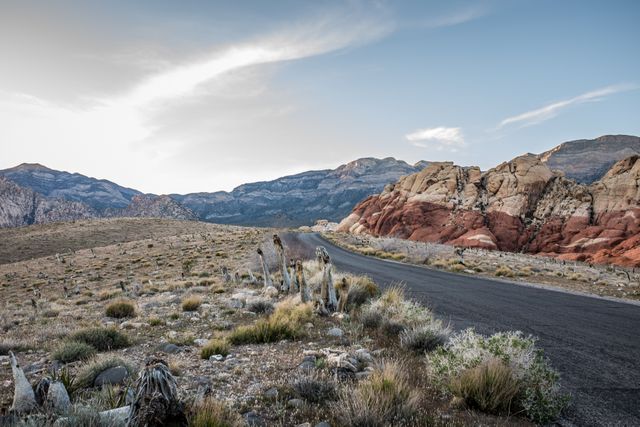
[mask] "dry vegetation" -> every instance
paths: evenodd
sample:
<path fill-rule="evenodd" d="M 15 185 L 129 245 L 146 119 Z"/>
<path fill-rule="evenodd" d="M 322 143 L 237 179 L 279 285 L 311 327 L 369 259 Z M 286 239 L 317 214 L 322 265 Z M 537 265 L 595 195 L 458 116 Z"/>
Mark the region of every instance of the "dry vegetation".
<path fill-rule="evenodd" d="M 476 249 L 467 249 L 461 253 L 453 246 L 411 241 L 395 238 L 363 236 L 332 232 L 323 234 L 331 241 L 350 250 L 366 255 L 440 269 L 458 273 L 500 278 L 505 280 L 530 283 L 543 286 L 559 287 L 570 290 L 604 296 L 635 300 L 640 300 L 640 270 L 614 266 L 592 265 L 580 262 L 566 261 L 541 256 Z"/>
<path fill-rule="evenodd" d="M 312 301 L 302 304 L 299 294 L 266 291 L 256 247 L 262 247 L 272 283 L 279 284 L 282 276 L 268 230 L 172 221 L 118 219 L 34 227 L 5 235 L 17 240 L 3 240 L 1 253 L 8 254 L 7 245 L 24 245 L 21 261 L 0 264 L 1 338 L 0 343 L 0 415 L 11 406 L 13 383 L 7 353 L 14 351 L 32 384 L 46 374 L 64 384 L 74 405 L 70 418 L 74 425 L 97 425 L 97 412 L 124 406 L 127 392 L 150 356 L 162 358 L 175 380 L 190 426 L 240 426 L 257 420 L 268 426 L 328 423 L 333 426 L 444 425 L 530 425 L 530 420 L 547 422 L 562 408 L 547 401 L 563 402 L 557 390 L 557 378 L 542 356 L 529 358 L 518 349 L 534 350 L 534 340 L 518 335 L 512 340 L 474 335 L 468 331 L 454 333 L 426 308 L 406 298 L 400 287 L 381 292 L 370 278 L 332 272 L 333 283 L 349 283 L 346 312 L 335 312 Z M 284 238 L 288 257 L 304 260 L 302 269 L 315 299 L 326 277 L 312 250 Z M 122 373 L 123 379 L 102 385 L 104 372 Z M 46 238 L 48 253 L 28 248 Z M 482 355 L 476 360 L 467 359 L 467 354 Z"/>

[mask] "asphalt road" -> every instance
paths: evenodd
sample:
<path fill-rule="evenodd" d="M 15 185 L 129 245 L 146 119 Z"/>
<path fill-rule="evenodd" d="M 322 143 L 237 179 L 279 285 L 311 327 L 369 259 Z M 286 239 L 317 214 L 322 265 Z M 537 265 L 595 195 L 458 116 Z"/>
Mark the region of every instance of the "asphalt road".
<path fill-rule="evenodd" d="M 539 337 L 539 344 L 555 368 L 560 372 L 562 387 L 572 395 L 572 403 L 563 416 L 560 424 L 585 426 L 598 425 L 640 426 L 640 306 L 552 290 L 445 272 L 367 257 L 344 250 L 323 239 L 318 234 L 300 234 L 293 238 L 310 247 L 325 246 L 337 268 L 344 271 L 370 275 L 382 288 L 401 281 L 409 295 L 432 309 L 441 319 L 450 321 L 455 330 L 473 327 L 479 332 L 487 334 L 508 330 L 519 330 Z"/>

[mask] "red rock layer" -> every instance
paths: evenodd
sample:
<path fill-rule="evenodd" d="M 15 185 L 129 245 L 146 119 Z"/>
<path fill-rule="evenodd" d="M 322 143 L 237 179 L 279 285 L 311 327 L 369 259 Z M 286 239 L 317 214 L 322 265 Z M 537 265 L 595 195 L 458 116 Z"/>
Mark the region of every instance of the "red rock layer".
<path fill-rule="evenodd" d="M 402 178 L 398 183 L 387 187 L 383 193 L 368 198 L 356 206 L 351 214 L 340 223 L 339 230 L 382 236 L 391 236 L 420 241 L 436 242 L 462 246 L 548 255 L 565 259 L 640 267 L 640 158 L 633 156 L 616 163 L 602 179 L 589 186 L 581 185 L 554 173 L 534 156 L 528 155 L 520 157 L 481 174 L 478 168 L 462 168 L 449 163 L 433 163 L 419 173 Z"/>

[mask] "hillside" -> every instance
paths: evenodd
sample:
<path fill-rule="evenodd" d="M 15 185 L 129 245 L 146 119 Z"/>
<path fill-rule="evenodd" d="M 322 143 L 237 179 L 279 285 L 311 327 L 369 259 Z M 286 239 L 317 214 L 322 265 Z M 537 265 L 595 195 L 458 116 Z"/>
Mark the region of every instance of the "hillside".
<path fill-rule="evenodd" d="M 615 163 L 601 179 L 590 185 L 579 184 L 554 172 L 535 155 L 524 155 L 482 173 L 478 167 L 461 167 L 449 162 L 433 163 L 419 173 L 405 177 L 379 194 L 368 198 L 356 206 L 351 214 L 341 222 L 339 230 L 360 234 L 400 237 L 418 241 L 436 242 L 471 247 L 541 254 L 568 259 L 633 266 L 640 266 L 640 190 L 637 183 L 640 178 L 640 156 L 633 156 Z"/>

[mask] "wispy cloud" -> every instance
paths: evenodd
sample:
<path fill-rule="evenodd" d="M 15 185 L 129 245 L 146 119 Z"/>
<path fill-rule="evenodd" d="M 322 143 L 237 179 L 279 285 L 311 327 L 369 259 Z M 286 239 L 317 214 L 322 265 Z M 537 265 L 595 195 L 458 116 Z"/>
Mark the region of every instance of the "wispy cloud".
<path fill-rule="evenodd" d="M 502 120 L 494 130 L 498 130 L 506 126 L 518 124 L 522 127 L 534 125 L 555 117 L 562 111 L 572 106 L 601 100 L 607 96 L 614 94 L 638 89 L 640 86 L 636 84 L 619 84 L 605 87 L 582 94 L 572 98 L 555 102 L 534 110 L 519 114 Z"/>
<path fill-rule="evenodd" d="M 452 26 L 461 24 L 481 18 L 489 13 L 488 8 L 478 5 L 470 7 L 464 9 L 460 9 L 450 13 L 430 18 L 419 23 L 419 26 L 427 28 L 438 28 Z"/>
<path fill-rule="evenodd" d="M 405 135 L 405 139 L 413 145 L 417 147 L 425 148 L 429 146 L 432 146 L 439 150 L 447 150 L 455 152 L 461 147 L 465 146 L 465 143 L 461 128 L 439 127 L 432 128 L 428 128 L 420 129 Z"/>

